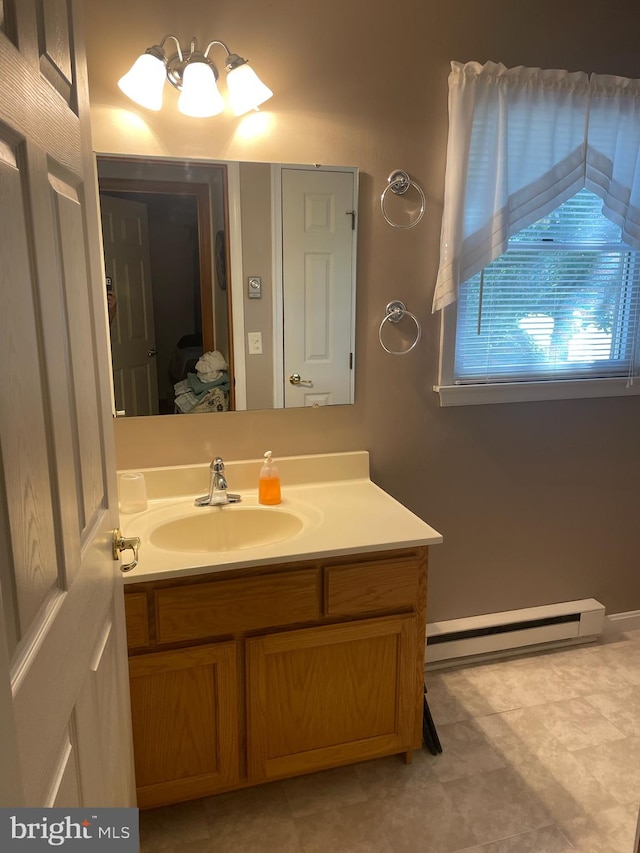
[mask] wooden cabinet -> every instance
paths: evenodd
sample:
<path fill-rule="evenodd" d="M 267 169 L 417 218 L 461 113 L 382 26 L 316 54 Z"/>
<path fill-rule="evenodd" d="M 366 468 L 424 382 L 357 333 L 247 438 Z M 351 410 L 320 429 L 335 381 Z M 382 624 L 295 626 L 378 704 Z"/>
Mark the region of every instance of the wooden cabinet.
<path fill-rule="evenodd" d="M 140 808 L 151 807 L 384 755 L 403 754 L 410 759 L 412 749 L 421 747 L 426 593 L 427 547 L 248 569 L 125 586 L 137 787 Z"/>
<path fill-rule="evenodd" d="M 127 595 L 125 601 L 125 608 L 127 639 L 129 649 L 143 648 L 149 645 L 149 638 L 147 612 L 147 603 L 146 596 L 142 593 L 134 593 Z"/>
<path fill-rule="evenodd" d="M 262 781 L 296 775 L 320 768 L 409 750 L 412 743 L 414 668 L 416 621 L 412 615 L 285 632 L 247 640 L 248 697 L 248 775 L 250 781 Z"/>
<path fill-rule="evenodd" d="M 130 658 L 130 679 L 136 782 L 139 807 L 143 808 L 202 796 L 235 786 L 239 779 L 237 645 L 234 641 L 174 651 L 165 651 Z"/>

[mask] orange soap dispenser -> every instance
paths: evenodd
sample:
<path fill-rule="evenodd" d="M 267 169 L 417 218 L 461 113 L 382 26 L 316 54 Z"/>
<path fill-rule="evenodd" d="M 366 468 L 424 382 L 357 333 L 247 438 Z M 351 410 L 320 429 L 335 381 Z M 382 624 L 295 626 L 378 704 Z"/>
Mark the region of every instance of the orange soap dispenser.
<path fill-rule="evenodd" d="M 271 450 L 264 453 L 264 461 L 260 471 L 258 494 L 259 503 L 265 505 L 275 505 L 281 503 L 281 490 L 279 474 L 276 467 L 273 463 Z"/>

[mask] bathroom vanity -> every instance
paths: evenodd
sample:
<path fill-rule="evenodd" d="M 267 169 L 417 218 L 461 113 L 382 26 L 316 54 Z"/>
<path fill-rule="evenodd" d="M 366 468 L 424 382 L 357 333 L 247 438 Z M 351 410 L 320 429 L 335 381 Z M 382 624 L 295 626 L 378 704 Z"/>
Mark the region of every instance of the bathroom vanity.
<path fill-rule="evenodd" d="M 140 564 L 124 577 L 138 806 L 147 808 L 385 755 L 400 754 L 409 762 L 412 750 L 421 747 L 428 546 L 442 541 L 439 534 L 369 481 L 367 453 L 278 460 L 283 484 L 283 505 L 266 510 L 299 516 L 303 527 L 274 542 L 250 543 L 222 537 L 215 552 L 188 551 L 188 543 L 171 540 L 173 532 L 186 530 L 180 519 L 209 528 L 225 513 L 262 512 L 256 503 L 255 462 L 227 464 L 229 487 L 242 493 L 244 506 L 192 508 L 195 481 L 206 483 L 207 467 L 145 471 L 150 500 L 148 512 L 122 518 L 124 534 L 141 536 Z"/>

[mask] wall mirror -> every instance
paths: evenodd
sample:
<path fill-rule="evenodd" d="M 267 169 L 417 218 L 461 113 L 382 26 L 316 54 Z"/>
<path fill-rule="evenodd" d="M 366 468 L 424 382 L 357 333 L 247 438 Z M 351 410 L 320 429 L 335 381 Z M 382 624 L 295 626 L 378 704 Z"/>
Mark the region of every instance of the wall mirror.
<path fill-rule="evenodd" d="M 109 304 L 115 403 L 118 415 L 192 414 L 353 403 L 354 365 L 358 170 L 354 167 L 223 161 L 203 161 L 97 155 L 107 291 Z"/>

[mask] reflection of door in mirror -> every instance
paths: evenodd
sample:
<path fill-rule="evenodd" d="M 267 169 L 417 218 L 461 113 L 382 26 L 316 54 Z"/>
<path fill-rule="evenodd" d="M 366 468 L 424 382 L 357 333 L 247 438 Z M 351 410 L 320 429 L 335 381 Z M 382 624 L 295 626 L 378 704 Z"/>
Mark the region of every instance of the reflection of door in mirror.
<path fill-rule="evenodd" d="M 284 399 L 286 408 L 343 404 L 353 401 L 353 338 L 354 290 L 352 286 L 355 248 L 354 172 L 283 168 L 281 173 L 282 193 L 282 222 L 284 314 Z"/>
<path fill-rule="evenodd" d="M 216 389 L 214 405 L 200 411 L 224 411 L 233 407 L 233 360 L 229 320 L 230 304 L 222 282 L 214 288 L 215 273 L 212 254 L 213 235 L 226 229 L 226 167 L 212 164 L 202 168 L 180 164 L 159 164 L 151 171 L 146 166 L 143 178 L 136 176 L 136 163 L 99 158 L 98 163 L 106 273 L 112 280 L 119 304 L 111 328 L 116 407 L 128 416 L 181 411 L 185 401 L 196 401 L 186 380 L 195 381 L 195 366 L 202 354 L 218 350 L 227 366 L 222 387 Z M 139 214 L 140 209 L 146 212 L 148 242 L 145 246 L 144 216 Z M 178 398 L 181 382 L 190 395 Z M 197 387 L 198 395 L 202 399 L 202 386 Z M 157 377 L 157 388 L 154 392 L 154 373 Z"/>
<path fill-rule="evenodd" d="M 116 312 L 111 322 L 111 340 L 115 403 L 118 411 L 127 411 L 132 414 L 159 414 L 159 403 L 154 321 L 151 282 L 147 206 L 139 202 L 103 194 L 100 198 L 106 273 L 108 277 L 108 289 L 113 289 L 117 297 Z M 117 280 L 117 289 L 112 283 Z"/>

